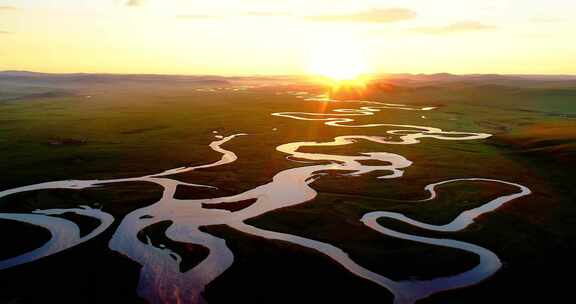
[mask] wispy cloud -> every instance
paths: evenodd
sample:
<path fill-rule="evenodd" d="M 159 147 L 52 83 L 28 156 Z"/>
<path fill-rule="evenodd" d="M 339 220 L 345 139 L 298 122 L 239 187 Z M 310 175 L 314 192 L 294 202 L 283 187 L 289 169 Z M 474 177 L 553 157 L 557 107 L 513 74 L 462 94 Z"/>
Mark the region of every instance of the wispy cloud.
<path fill-rule="evenodd" d="M 463 21 L 450 24 L 445 26 L 433 27 L 424 27 L 412 28 L 410 31 L 417 33 L 424 34 L 447 34 L 465 32 L 487 31 L 499 29 L 497 26 L 485 24 L 477 21 Z"/>
<path fill-rule="evenodd" d="M 556 17 L 537 16 L 530 18 L 530 21 L 536 23 L 553 23 L 560 22 L 564 21 L 564 19 Z"/>
<path fill-rule="evenodd" d="M 134 7 L 141 6 L 144 4 L 145 0 L 128 0 L 126 3 L 127 7 L 128 6 Z"/>
<path fill-rule="evenodd" d="M 12 32 L 4 31 L 0 30 L 0 34 L 12 34 Z"/>
<path fill-rule="evenodd" d="M 12 6 L 0 6 L 0 11 L 16 10 L 16 7 Z"/>
<path fill-rule="evenodd" d="M 347 22 L 370 23 L 388 23 L 414 19 L 417 15 L 415 11 L 404 8 L 390 8 L 386 9 L 372 9 L 367 11 L 363 11 L 350 14 L 332 15 L 326 15 L 308 16 L 304 18 L 311 21 L 326 22 Z"/>

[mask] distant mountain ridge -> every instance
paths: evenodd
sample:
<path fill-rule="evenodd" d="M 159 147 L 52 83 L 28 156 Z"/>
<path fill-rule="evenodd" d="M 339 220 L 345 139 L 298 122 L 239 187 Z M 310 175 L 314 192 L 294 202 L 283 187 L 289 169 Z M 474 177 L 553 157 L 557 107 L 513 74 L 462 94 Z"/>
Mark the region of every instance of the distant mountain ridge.
<path fill-rule="evenodd" d="M 68 78 L 112 78 L 116 79 L 120 78 L 136 80 L 160 80 L 164 79 L 193 80 L 226 80 L 249 79 L 265 79 L 270 80 L 300 78 L 300 76 L 290 75 L 232 76 L 205 75 L 152 74 L 94 73 L 51 73 L 37 72 L 22 70 L 6 70 L 0 72 L 0 78 L 13 77 L 39 77 Z M 556 75 L 538 74 L 462 74 L 440 73 L 428 74 L 393 73 L 389 74 L 374 74 L 374 78 L 386 77 L 394 79 L 433 80 L 460 80 L 464 79 L 471 80 L 521 79 L 540 80 L 576 80 L 576 75 L 566 75 L 560 74 Z"/>
<path fill-rule="evenodd" d="M 116 81 L 120 80 L 133 81 L 181 81 L 204 82 L 227 84 L 229 81 L 234 79 L 234 77 L 211 76 L 195 75 L 185 76 L 187 75 L 172 75 L 150 74 L 115 74 L 93 73 L 45 73 L 25 71 L 19 71 L 12 70 L 8 71 L 0 71 L 0 80 L 5 79 L 19 79 L 42 80 L 54 80 L 77 81 L 104 81 L 111 80 Z"/>

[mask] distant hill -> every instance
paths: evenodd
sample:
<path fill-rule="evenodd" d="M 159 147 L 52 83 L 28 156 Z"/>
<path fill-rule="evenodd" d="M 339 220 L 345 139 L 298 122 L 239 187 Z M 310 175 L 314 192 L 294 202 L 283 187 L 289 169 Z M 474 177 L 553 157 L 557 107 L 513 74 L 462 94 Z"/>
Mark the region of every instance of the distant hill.
<path fill-rule="evenodd" d="M 0 74 L 0 101 L 17 100 L 33 98 L 38 98 L 55 97 L 73 95 L 95 90 L 107 90 L 113 88 L 134 88 L 173 87 L 177 86 L 186 87 L 220 86 L 227 86 L 232 84 L 233 78 L 229 78 L 217 76 L 188 76 L 166 75 L 150 75 L 96 74 L 80 73 L 58 74 L 41 73 L 25 71 L 2 71 Z"/>
<path fill-rule="evenodd" d="M 0 80 L 16 80 L 39 81 L 62 82 L 85 82 L 100 83 L 124 81 L 139 82 L 191 82 L 197 84 L 214 84 L 223 85 L 230 84 L 229 78 L 218 76 L 191 76 L 169 75 L 143 74 L 101 74 L 79 73 L 71 73 L 57 74 L 43 73 L 24 71 L 2 71 L 0 74 Z"/>
<path fill-rule="evenodd" d="M 137 82 L 163 82 L 226 85 L 236 81 L 303 81 L 303 77 L 299 76 L 261 76 L 235 77 L 200 75 L 173 75 L 151 74 L 114 74 L 92 73 L 44 73 L 25 71 L 12 70 L 10 71 L 0 71 L 0 80 L 19 80 L 61 82 L 85 82 L 100 83 L 124 81 Z M 489 83 L 502 85 L 511 84 L 520 84 L 532 82 L 568 82 L 574 84 L 576 81 L 576 75 L 515 75 L 481 74 L 459 75 L 447 73 L 438 73 L 436 74 L 379 74 L 372 76 L 376 80 L 384 80 L 392 82 L 402 82 L 406 84 L 455 83 L 464 83 L 468 82 L 481 83 Z"/>
<path fill-rule="evenodd" d="M 576 88 L 576 75 L 515 75 L 483 74 L 458 75 L 446 73 L 438 74 L 401 74 L 379 75 L 375 76 L 376 81 L 384 82 L 397 85 L 421 87 L 426 86 L 445 86 L 460 88 L 474 86 L 495 86 L 525 88 Z"/>

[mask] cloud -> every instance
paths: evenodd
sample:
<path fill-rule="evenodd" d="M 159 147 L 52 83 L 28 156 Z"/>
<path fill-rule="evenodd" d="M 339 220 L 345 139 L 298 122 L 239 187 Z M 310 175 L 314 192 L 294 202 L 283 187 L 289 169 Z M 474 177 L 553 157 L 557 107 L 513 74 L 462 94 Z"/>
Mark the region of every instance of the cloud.
<path fill-rule="evenodd" d="M 351 14 L 337 15 L 328 15 L 308 16 L 304 18 L 311 21 L 326 22 L 348 22 L 371 23 L 388 23 L 414 19 L 418 15 L 414 11 L 404 8 L 390 8 L 386 9 L 374 9 L 366 11 L 363 11 Z"/>
<path fill-rule="evenodd" d="M 16 10 L 16 7 L 12 6 L 0 6 L 0 11 Z"/>
<path fill-rule="evenodd" d="M 127 6 L 135 7 L 142 6 L 144 4 L 145 0 L 128 0 L 126 3 Z"/>
<path fill-rule="evenodd" d="M 556 17 L 534 16 L 536 17 L 534 17 L 530 18 L 530 21 L 536 23 L 553 23 L 560 22 L 564 21 L 564 19 Z"/>
<path fill-rule="evenodd" d="M 12 32 L 4 31 L 0 30 L 0 34 L 12 34 Z"/>
<path fill-rule="evenodd" d="M 486 31 L 499 29 L 497 26 L 485 24 L 477 21 L 463 21 L 450 24 L 445 26 L 435 27 L 420 27 L 411 29 L 412 32 L 423 34 L 447 34 L 465 32 Z"/>

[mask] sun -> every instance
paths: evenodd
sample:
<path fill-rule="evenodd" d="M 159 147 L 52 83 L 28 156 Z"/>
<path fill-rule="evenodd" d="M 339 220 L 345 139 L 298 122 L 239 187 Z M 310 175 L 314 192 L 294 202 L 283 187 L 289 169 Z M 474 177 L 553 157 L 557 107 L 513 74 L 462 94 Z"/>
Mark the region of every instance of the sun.
<path fill-rule="evenodd" d="M 368 72 L 368 66 L 367 61 L 361 50 L 353 45 L 345 45 L 339 44 L 337 45 L 324 45 L 314 50 L 310 57 L 307 69 L 308 74 L 326 79 L 336 83 L 360 81 Z"/>

